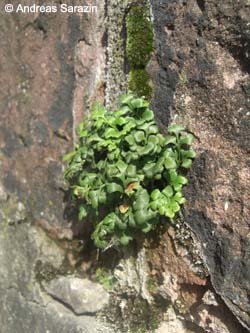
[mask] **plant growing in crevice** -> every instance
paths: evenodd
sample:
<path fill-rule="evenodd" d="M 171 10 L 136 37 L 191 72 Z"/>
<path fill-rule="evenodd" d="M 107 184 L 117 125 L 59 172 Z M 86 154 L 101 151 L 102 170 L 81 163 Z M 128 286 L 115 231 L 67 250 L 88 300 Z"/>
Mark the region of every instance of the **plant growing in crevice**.
<path fill-rule="evenodd" d="M 100 248 L 116 245 L 126 245 L 134 238 L 137 231 L 147 233 L 156 227 L 160 220 L 160 215 L 172 219 L 185 201 L 181 188 L 187 183 L 187 178 L 182 174 L 184 170 L 190 168 L 195 152 L 189 148 L 193 141 L 193 134 L 186 134 L 183 126 L 177 124 L 171 125 L 168 129 L 168 135 L 164 136 L 160 133 L 154 119 L 154 114 L 149 108 L 149 104 L 144 98 L 135 98 L 130 94 L 122 97 L 119 110 L 115 112 L 107 112 L 104 106 L 96 104 L 93 109 L 91 116 L 86 118 L 80 125 L 78 130 L 79 144 L 75 146 L 75 150 L 64 157 L 70 163 L 65 171 L 65 177 L 71 186 L 73 199 L 79 209 L 79 220 L 90 219 L 93 224 L 92 238 L 96 246 Z"/>

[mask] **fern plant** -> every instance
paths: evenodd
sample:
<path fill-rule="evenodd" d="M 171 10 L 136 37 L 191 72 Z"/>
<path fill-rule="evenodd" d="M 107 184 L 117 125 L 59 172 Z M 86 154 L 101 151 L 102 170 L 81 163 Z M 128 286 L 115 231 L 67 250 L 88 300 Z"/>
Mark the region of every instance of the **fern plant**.
<path fill-rule="evenodd" d="M 74 151 L 66 155 L 64 159 L 69 162 L 65 174 L 65 179 L 69 182 L 72 192 L 72 197 L 79 209 L 79 220 L 91 219 L 93 226 L 92 239 L 97 247 L 104 248 L 114 245 L 126 245 L 134 238 L 137 231 L 147 233 L 154 228 L 160 222 L 160 215 L 172 219 L 185 201 L 181 188 L 189 181 L 183 174 L 184 170 L 190 168 L 196 153 L 189 148 L 194 139 L 192 134 L 186 134 L 183 126 L 175 124 L 168 127 L 168 135 L 164 136 L 160 133 L 154 119 L 154 113 L 149 108 L 149 103 L 143 98 L 135 98 L 132 94 L 122 96 L 119 109 L 115 112 L 107 112 L 104 106 L 96 104 L 93 109 L 90 117 L 86 117 L 78 129 L 79 143 L 75 147 Z"/>

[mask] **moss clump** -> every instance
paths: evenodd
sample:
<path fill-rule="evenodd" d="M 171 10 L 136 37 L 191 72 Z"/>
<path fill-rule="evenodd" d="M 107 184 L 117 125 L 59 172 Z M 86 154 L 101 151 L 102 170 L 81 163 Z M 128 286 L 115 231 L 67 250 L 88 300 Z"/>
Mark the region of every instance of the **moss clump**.
<path fill-rule="evenodd" d="M 104 268 L 98 268 L 96 271 L 95 275 L 97 282 L 99 282 L 103 287 L 105 289 L 109 291 L 110 291 L 114 288 L 117 283 L 117 279 L 113 276 L 111 272 Z"/>
<path fill-rule="evenodd" d="M 150 13 L 148 5 L 146 0 L 138 4 L 132 6 L 126 18 L 127 38 L 126 48 L 126 52 L 130 68 L 128 87 L 131 92 L 139 97 L 144 96 L 149 100 L 152 96 L 152 89 L 149 84 L 149 76 L 146 70 L 146 66 L 150 59 L 153 49 L 153 31 L 152 24 L 150 18 Z"/>
<path fill-rule="evenodd" d="M 131 8 L 128 15 L 126 19 L 127 33 L 127 44 L 126 49 L 129 62 L 132 67 L 145 67 L 149 61 L 151 54 L 153 50 L 153 34 L 152 25 L 150 19 L 149 11 L 147 7 L 137 5 Z"/>
<path fill-rule="evenodd" d="M 128 85 L 129 90 L 135 93 L 139 96 L 146 96 L 148 100 L 149 99 L 151 98 L 152 94 L 152 89 L 149 84 L 149 75 L 146 71 L 145 69 L 132 69 L 129 74 Z"/>
<path fill-rule="evenodd" d="M 142 333 L 155 332 L 163 318 L 163 315 L 166 311 L 166 306 L 162 307 L 156 305 L 149 305 L 147 301 L 140 296 L 133 294 L 125 295 L 124 293 L 121 298 L 116 296 L 112 296 L 112 300 L 109 305 L 100 315 L 101 318 L 105 318 L 106 321 L 111 324 L 116 332 L 125 333 L 129 332 L 136 333 Z M 123 305 L 121 309 L 121 304 Z"/>

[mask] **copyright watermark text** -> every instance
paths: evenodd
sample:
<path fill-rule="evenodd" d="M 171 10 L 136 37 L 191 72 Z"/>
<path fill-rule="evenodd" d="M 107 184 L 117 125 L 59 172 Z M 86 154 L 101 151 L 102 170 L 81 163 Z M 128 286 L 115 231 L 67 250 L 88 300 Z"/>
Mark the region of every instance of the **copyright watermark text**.
<path fill-rule="evenodd" d="M 4 11 L 7 13 L 14 13 L 12 12 L 19 13 L 55 13 L 59 12 L 64 13 L 97 13 L 98 9 L 97 6 L 93 5 L 81 5 L 83 6 L 70 5 L 63 3 L 57 6 L 58 5 L 37 5 L 35 4 L 27 6 L 28 5 L 16 4 L 14 5 L 9 3 L 4 6 Z"/>

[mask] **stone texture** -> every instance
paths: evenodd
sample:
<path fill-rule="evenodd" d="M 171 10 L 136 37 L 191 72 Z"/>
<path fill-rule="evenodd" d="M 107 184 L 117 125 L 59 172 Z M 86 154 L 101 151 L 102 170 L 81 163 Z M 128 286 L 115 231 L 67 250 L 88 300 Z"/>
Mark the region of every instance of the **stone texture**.
<path fill-rule="evenodd" d="M 220 2 L 211 0 L 166 1 L 151 1 L 156 39 L 155 43 L 156 49 L 155 60 L 152 64 L 151 73 L 155 88 L 155 96 L 152 104 L 156 111 L 159 122 L 166 125 L 171 121 L 183 123 L 197 138 L 194 146 L 198 156 L 189 174 L 190 184 L 186 189 L 187 204 L 184 213 L 184 219 L 194 232 L 202 258 L 206 265 L 214 288 L 232 312 L 245 327 L 250 329 L 249 289 L 249 262 L 247 253 L 249 248 L 249 174 L 249 88 L 250 81 L 249 76 L 249 17 L 250 11 L 249 2 L 243 0 L 235 2 L 229 1 Z M 213 331 L 222 331 L 229 328 L 206 328 L 203 324 L 203 329 Z M 234 325 L 229 332 L 239 332 L 245 330 Z M 228 317 L 224 316 L 224 324 L 228 325 Z"/>
<path fill-rule="evenodd" d="M 113 321 L 120 321 L 118 333 L 152 331 L 157 322 L 160 332 L 180 332 L 243 333 L 250 329 L 249 286 L 249 170 L 249 102 L 250 98 L 249 63 L 249 1 L 181 0 L 152 0 L 151 5 L 155 36 L 155 51 L 148 67 L 154 87 L 153 106 L 162 132 L 171 120 L 183 123 L 197 138 L 195 146 L 198 156 L 189 175 L 190 183 L 186 190 L 187 203 L 182 216 L 174 228 L 159 230 L 146 241 L 139 241 L 135 250 L 106 259 L 106 264 L 123 256 L 115 271 L 120 289 L 114 293 L 108 313 L 114 311 Z M 74 236 L 81 236 L 81 227 L 72 227 L 69 207 L 64 211 L 63 201 L 67 196 L 64 190 L 61 157 L 73 147 L 75 128 L 94 100 L 104 101 L 114 108 L 118 97 L 127 87 L 126 76 L 128 70 L 125 55 L 125 15 L 132 1 L 98 1 L 98 16 L 47 14 L 7 15 L 0 11 L 0 189 L 0 325 L 2 333 L 25 332 L 112 332 L 101 323 L 82 306 L 81 297 L 84 290 L 68 293 L 73 281 L 84 282 L 81 278 L 73 278 L 74 269 L 79 262 L 93 278 L 97 254 L 85 252 L 85 242 L 74 253 Z M 71 0 L 72 4 L 88 4 Z M 99 302 L 91 311 L 99 309 Z M 60 288 L 62 279 L 64 289 Z"/>
<path fill-rule="evenodd" d="M 107 5 L 107 18 L 106 22 L 107 32 L 106 40 L 107 52 L 107 63 L 106 82 L 107 86 L 106 93 L 106 103 L 107 107 L 114 109 L 118 104 L 118 100 L 121 93 L 127 90 L 127 81 L 126 76 L 127 72 L 126 49 L 125 47 L 126 43 L 126 32 L 125 17 L 130 5 L 134 0 L 111 0 Z"/>
<path fill-rule="evenodd" d="M 103 309 L 104 306 L 108 304 L 109 298 L 108 293 L 104 290 L 102 286 L 96 283 L 90 281 L 86 279 L 81 279 L 73 277 L 67 276 L 52 280 L 48 284 L 44 286 L 47 291 L 49 295 L 58 300 L 70 308 L 75 314 L 79 315 L 88 314 L 92 314 Z"/>
<path fill-rule="evenodd" d="M 1 332 L 8 333 L 18 332 L 23 333 L 32 331 L 36 333 L 53 332 L 61 332 L 66 333 L 70 332 L 77 333 L 111 333 L 110 329 L 104 327 L 104 325 L 97 322 L 95 318 L 89 316 L 85 316 L 80 318 L 75 316 L 68 310 L 64 306 L 50 302 L 47 304 L 42 305 L 42 304 L 27 300 L 20 295 L 17 295 L 17 292 L 15 289 L 5 292 L 5 297 L 1 298 L 3 302 L 7 302 L 2 307 L 0 318 L 1 320 Z M 11 315 L 9 314 L 11 310 Z"/>
<path fill-rule="evenodd" d="M 70 271 L 70 267 L 65 265 L 64 251 L 50 239 L 47 236 L 43 231 L 27 223 L 18 225 L 13 224 L 9 225 L 4 222 L 0 224 L 0 238 L 1 242 L 0 253 L 0 269 L 1 283 L 0 287 L 1 307 L 0 316 L 1 328 L 1 332 L 6 333 L 21 332 L 19 333 L 30 332 L 42 333 L 47 332 L 58 332 L 105 333 L 112 332 L 102 323 L 97 322 L 96 318 L 92 316 L 77 316 L 63 304 L 48 295 L 41 286 L 40 282 L 54 278 L 59 274 L 66 274 Z"/>
<path fill-rule="evenodd" d="M 46 281 L 72 273 L 73 268 L 68 259 L 69 242 L 74 234 L 68 214 L 64 213 L 66 194 L 64 189 L 62 156 L 71 150 L 73 145 L 75 128 L 85 112 L 87 113 L 91 102 L 96 99 L 103 100 L 102 84 L 104 75 L 105 51 L 101 46 L 104 29 L 102 24 L 104 16 L 104 1 L 98 1 L 98 14 L 23 14 L 19 13 L 7 14 L 0 8 L 0 83 L 1 87 L 0 98 L 0 275 L 1 279 L 0 290 L 0 331 L 4 333 L 25 332 L 45 333 L 70 332 L 112 332 L 94 316 L 80 316 L 55 299 L 48 295 L 42 285 Z M 68 4 L 87 5 L 87 1 L 69 1 Z M 50 4 L 59 5 L 60 1 L 54 0 Z M 24 4 L 29 5 L 35 3 L 27 0 Z"/>
<path fill-rule="evenodd" d="M 193 333 L 194 331 L 187 330 L 185 327 L 183 322 L 178 318 L 176 314 L 172 308 L 170 308 L 167 312 L 167 321 L 162 323 L 158 329 L 157 328 L 156 333 L 177 333 L 175 332 L 182 333 Z"/>

